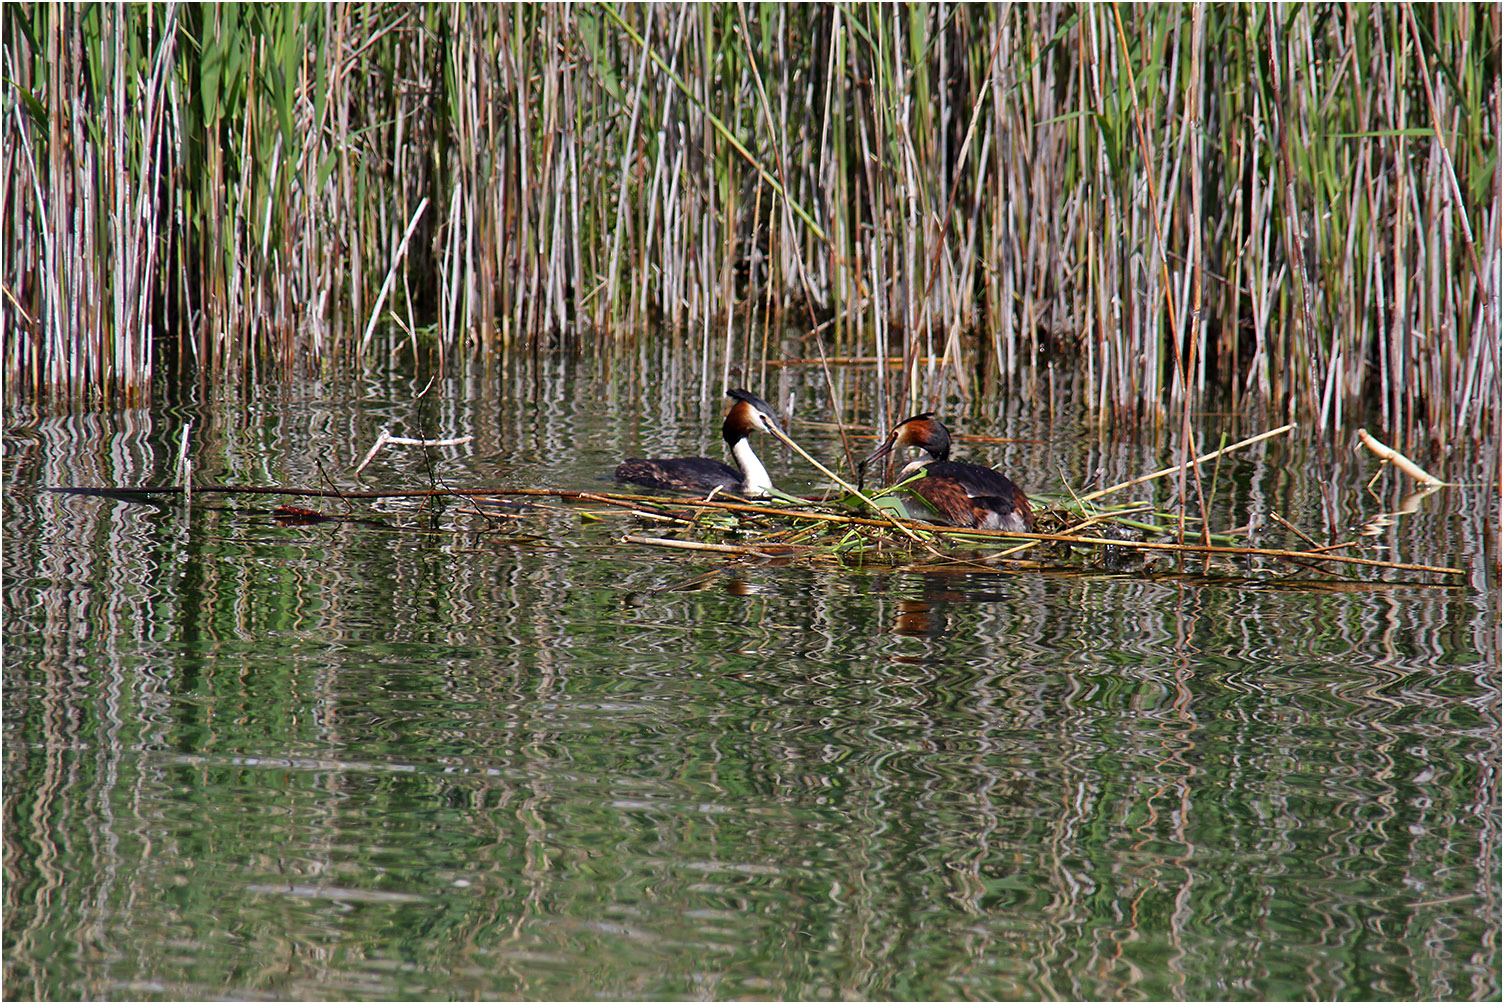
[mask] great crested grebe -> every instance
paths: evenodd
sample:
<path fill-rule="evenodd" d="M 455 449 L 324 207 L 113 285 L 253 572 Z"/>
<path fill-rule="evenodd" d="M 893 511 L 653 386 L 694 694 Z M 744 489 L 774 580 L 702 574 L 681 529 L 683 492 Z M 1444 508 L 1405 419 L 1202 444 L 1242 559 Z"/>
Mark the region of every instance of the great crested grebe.
<path fill-rule="evenodd" d="M 729 411 L 722 426 L 722 436 L 739 467 L 739 471 L 722 462 L 704 457 L 687 457 L 668 459 L 626 459 L 615 469 L 615 478 L 658 489 L 694 493 L 728 492 L 747 497 L 766 495 L 773 487 L 770 477 L 751 446 L 749 438 L 753 431 L 767 431 L 787 443 L 787 438 L 777 424 L 773 409 L 764 401 L 744 389 L 731 389 L 726 392 L 736 402 Z"/>
<path fill-rule="evenodd" d="M 921 498 L 933 512 L 911 510 L 912 515 L 953 526 L 998 530 L 1030 532 L 1034 526 L 1028 497 L 1010 480 L 996 470 L 978 465 L 949 461 L 950 435 L 944 425 L 930 411 L 909 418 L 895 428 L 881 446 L 861 462 L 860 470 L 864 475 L 867 465 L 899 448 L 913 446 L 923 450 L 925 455 L 907 464 L 900 473 L 897 481 L 903 481 L 923 470 L 924 477 L 912 482 L 906 489 Z"/>

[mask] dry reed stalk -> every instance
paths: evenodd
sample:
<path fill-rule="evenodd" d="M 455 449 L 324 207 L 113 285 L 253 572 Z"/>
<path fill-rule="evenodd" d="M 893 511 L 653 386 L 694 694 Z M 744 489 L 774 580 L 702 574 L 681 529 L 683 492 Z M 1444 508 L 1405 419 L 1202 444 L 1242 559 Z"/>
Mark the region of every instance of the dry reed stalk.
<path fill-rule="evenodd" d="M 1088 502 L 1131 486 L 1159 478 L 1171 474 L 1181 473 L 1189 466 L 1198 466 L 1207 461 L 1261 441 L 1292 431 L 1297 426 L 1291 423 L 1243 440 L 1191 460 L 1146 474 L 1079 497 L 1076 502 Z"/>
<path fill-rule="evenodd" d="M 661 319 L 699 331 L 703 396 L 734 361 L 772 363 L 783 321 L 818 330 L 815 355 L 900 354 L 907 362 L 892 388 L 882 373 L 875 401 L 890 418 L 957 397 L 1033 391 L 1032 367 L 1051 351 L 1080 361 L 1079 391 L 1105 426 L 1163 422 L 1172 408 L 1187 452 L 1186 415 L 1222 388 L 1332 431 L 1372 406 L 1400 445 L 1497 430 L 1500 195 L 1491 170 L 1498 124 L 1498 11 L 1464 6 L 1264 9 L 1228 7 L 664 7 L 374 8 L 339 4 L 324 8 L 31 6 L 6 18 L 3 63 L 14 96 L 6 120 L 2 281 L 7 388 L 41 399 L 146 399 L 162 374 L 280 373 L 363 357 L 376 349 L 372 303 L 400 287 L 407 331 L 433 321 L 438 350 L 460 367 L 572 330 L 616 340 L 652 330 Z M 413 230 L 400 273 L 387 277 L 407 222 L 426 198 L 430 214 Z"/>

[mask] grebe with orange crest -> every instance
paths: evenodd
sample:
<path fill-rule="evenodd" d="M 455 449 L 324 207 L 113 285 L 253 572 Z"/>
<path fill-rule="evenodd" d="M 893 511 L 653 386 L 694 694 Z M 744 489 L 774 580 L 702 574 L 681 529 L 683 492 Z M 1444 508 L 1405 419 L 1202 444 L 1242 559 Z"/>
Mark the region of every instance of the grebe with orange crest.
<path fill-rule="evenodd" d="M 766 402 L 743 389 L 731 389 L 726 392 L 736 402 L 728 412 L 722 426 L 722 437 L 740 470 L 719 461 L 703 457 L 686 457 L 666 459 L 626 459 L 614 470 L 617 479 L 661 490 L 703 494 L 719 491 L 751 498 L 767 495 L 774 487 L 764 466 L 751 446 L 750 437 L 754 431 L 765 431 L 788 443 L 787 438 L 778 425 L 773 409 Z"/>
<path fill-rule="evenodd" d="M 1033 527 L 1032 511 L 1026 495 L 1008 478 L 992 468 L 949 460 L 951 440 L 948 430 L 930 411 L 913 416 L 899 424 L 881 445 L 859 465 L 859 478 L 863 478 L 868 465 L 900 448 L 917 447 L 924 453 L 903 468 L 897 479 L 900 483 L 923 471 L 924 475 L 904 488 L 923 501 L 924 507 L 906 506 L 913 517 L 959 527 L 1022 532 L 1031 532 Z"/>

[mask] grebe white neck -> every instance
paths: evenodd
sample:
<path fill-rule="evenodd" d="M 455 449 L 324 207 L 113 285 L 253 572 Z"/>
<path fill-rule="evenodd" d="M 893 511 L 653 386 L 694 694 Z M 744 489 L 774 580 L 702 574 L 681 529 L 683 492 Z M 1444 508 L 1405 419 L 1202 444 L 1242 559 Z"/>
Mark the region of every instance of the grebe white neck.
<path fill-rule="evenodd" d="M 743 475 L 746 496 L 759 496 L 767 494 L 773 486 L 772 482 L 764 466 L 754 451 L 748 438 L 742 438 L 736 442 L 732 448 L 732 454 Z"/>

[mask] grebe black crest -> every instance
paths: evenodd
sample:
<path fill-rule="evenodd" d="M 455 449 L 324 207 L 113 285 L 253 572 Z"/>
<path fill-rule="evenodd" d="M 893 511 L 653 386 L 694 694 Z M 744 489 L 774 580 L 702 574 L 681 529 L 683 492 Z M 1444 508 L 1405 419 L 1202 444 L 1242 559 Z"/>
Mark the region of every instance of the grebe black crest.
<path fill-rule="evenodd" d="M 749 438 L 753 431 L 766 431 L 783 438 L 773 410 L 766 402 L 743 389 L 731 389 L 726 392 L 736 402 L 728 412 L 722 426 L 722 436 L 740 470 L 719 461 L 703 457 L 687 457 L 667 459 L 626 459 L 615 469 L 617 479 L 661 490 L 698 494 L 706 494 L 716 491 L 750 497 L 765 496 L 773 486 L 765 468 L 750 445 Z"/>
<path fill-rule="evenodd" d="M 1010 479 L 995 470 L 979 465 L 949 461 L 950 435 L 944 425 L 930 411 L 912 417 L 897 426 L 882 444 L 860 464 L 859 471 L 863 476 L 868 465 L 900 448 L 917 446 L 924 454 L 903 468 L 897 480 L 904 481 L 923 470 L 925 476 L 909 484 L 906 489 L 923 500 L 925 507 L 911 508 L 911 515 L 952 526 L 1011 531 L 1031 532 L 1033 527 L 1032 511 L 1027 497 Z"/>

